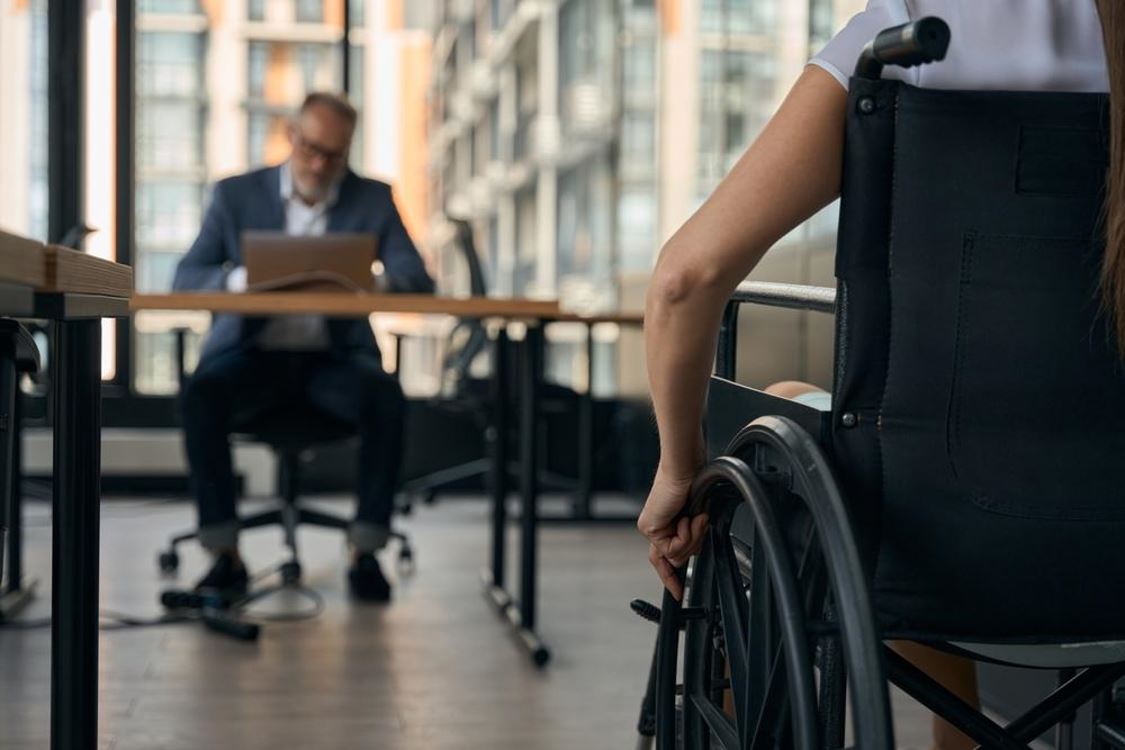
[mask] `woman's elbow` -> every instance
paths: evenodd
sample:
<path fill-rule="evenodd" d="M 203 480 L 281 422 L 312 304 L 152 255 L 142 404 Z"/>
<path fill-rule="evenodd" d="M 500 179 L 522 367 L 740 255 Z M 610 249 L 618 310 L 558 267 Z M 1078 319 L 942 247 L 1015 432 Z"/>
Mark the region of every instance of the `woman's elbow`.
<path fill-rule="evenodd" d="M 702 295 L 715 283 L 705 268 L 694 267 L 689 263 L 677 262 L 659 263 L 653 274 L 647 296 L 647 305 L 668 308 L 679 307 Z"/>

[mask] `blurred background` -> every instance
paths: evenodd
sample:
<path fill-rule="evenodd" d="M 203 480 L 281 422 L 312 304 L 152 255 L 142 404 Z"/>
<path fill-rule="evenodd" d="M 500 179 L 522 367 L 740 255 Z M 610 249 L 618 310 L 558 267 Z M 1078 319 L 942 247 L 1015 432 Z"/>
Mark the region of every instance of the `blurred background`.
<path fill-rule="evenodd" d="M 167 291 L 176 262 L 195 237 L 212 181 L 250 167 L 278 162 L 286 152 L 284 119 L 309 89 L 346 90 L 361 111 L 362 122 L 351 157 L 355 170 L 392 182 L 405 221 L 449 294 L 467 290 L 467 271 L 451 248 L 450 215 L 471 220 L 492 295 L 559 297 L 581 308 L 638 308 L 659 246 L 709 193 L 766 121 L 806 61 L 863 0 L 387 0 L 261 0 L 138 0 L 136 18 L 134 226 L 115 227 L 114 81 L 115 3 L 91 0 L 87 28 L 86 164 L 88 251 L 134 262 L 141 291 Z M 0 226 L 36 237 L 46 237 L 47 182 L 46 1 L 0 0 L 0 165 Z M 206 331 L 206 317 L 150 312 L 116 330 L 103 370 L 124 395 L 140 399 L 171 394 L 176 388 L 172 327 Z M 834 215 L 830 210 L 793 234 L 763 265 L 759 278 L 829 280 Z M 793 315 L 771 334 L 789 345 L 751 368 L 755 380 L 779 374 L 823 377 L 831 343 Z M 599 349 L 593 387 L 603 395 L 643 391 L 636 338 L 606 325 L 596 331 Z M 563 384 L 586 385 L 581 331 L 552 328 L 551 373 Z M 436 387 L 437 352 L 419 344 L 404 372 L 408 390 L 419 394 Z"/>

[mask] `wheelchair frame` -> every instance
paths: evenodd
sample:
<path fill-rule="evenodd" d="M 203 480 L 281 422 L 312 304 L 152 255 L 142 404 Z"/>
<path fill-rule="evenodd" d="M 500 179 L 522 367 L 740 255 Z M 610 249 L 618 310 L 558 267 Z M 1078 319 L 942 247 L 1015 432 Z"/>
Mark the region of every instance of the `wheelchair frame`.
<path fill-rule="evenodd" d="M 709 509 L 713 526 L 703 552 L 694 561 L 683 605 L 666 592 L 660 609 L 635 601 L 636 611 L 660 626 L 638 729 L 638 747 L 647 747 L 655 737 L 657 749 L 733 748 L 841 748 L 844 736 L 845 680 L 850 690 L 857 749 L 893 750 L 894 744 L 887 680 L 980 743 L 984 749 L 1027 750 L 1028 743 L 1057 725 L 1056 749 L 1069 750 L 1075 711 L 1093 699 L 1093 748 L 1125 748 L 1125 726 L 1111 712 L 1110 686 L 1125 674 L 1125 662 L 1060 671 L 1060 686 L 1014 721 L 1002 726 L 975 710 L 878 640 L 878 628 L 845 505 L 818 442 L 829 418 L 827 413 L 735 383 L 737 316 L 742 303 L 826 313 L 834 312 L 834 289 L 747 281 L 733 294 L 724 312 L 711 395 L 720 402 L 713 414 L 780 414 L 753 420 L 703 469 L 692 490 L 691 513 Z M 820 566 L 811 545 L 795 551 L 778 521 L 791 490 L 802 488 L 822 546 Z M 731 542 L 732 515 L 742 505 L 753 515 L 754 544 Z M 786 462 L 766 462 L 746 449 L 765 443 L 784 456 Z M 680 633 L 684 632 L 684 684 L 676 676 Z M 700 584 L 713 582 L 721 571 L 724 585 L 703 593 Z M 924 644 L 966 654 L 947 643 Z M 709 652 L 705 643 L 722 641 L 722 646 Z M 722 709 L 734 704 L 734 717 Z M 770 666 L 752 662 L 754 654 Z M 700 670 L 710 660 L 710 675 Z"/>

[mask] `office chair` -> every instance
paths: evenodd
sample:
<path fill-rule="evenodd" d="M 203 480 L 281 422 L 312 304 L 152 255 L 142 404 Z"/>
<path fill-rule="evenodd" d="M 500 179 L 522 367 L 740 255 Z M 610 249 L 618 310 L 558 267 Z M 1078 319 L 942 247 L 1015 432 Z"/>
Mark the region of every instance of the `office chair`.
<path fill-rule="evenodd" d="M 470 377 L 469 370 L 473 362 L 484 350 L 488 343 L 488 334 L 481 320 L 476 318 L 459 318 L 448 336 L 446 350 L 441 367 L 441 394 L 431 401 L 431 405 L 443 411 L 468 416 L 487 436 L 487 388 Z M 419 496 L 426 504 L 432 504 L 439 492 L 465 480 L 487 475 L 490 463 L 486 457 L 468 461 L 458 465 L 443 468 L 404 483 L 407 513 L 412 507 L 412 499 Z M 453 219 L 457 240 L 455 244 L 469 272 L 469 291 L 472 296 L 487 296 L 487 288 L 482 264 L 475 247 L 471 225 L 465 220 Z M 402 336 L 396 335 L 396 346 L 401 354 Z"/>
<path fill-rule="evenodd" d="M 442 362 L 442 394 L 430 401 L 431 407 L 445 412 L 464 416 L 473 420 L 488 442 L 493 438 L 489 428 L 491 393 L 489 380 L 472 377 L 470 366 L 489 344 L 488 332 L 480 319 L 460 318 L 448 336 L 446 353 Z M 419 498 L 431 505 L 440 492 L 470 479 L 489 476 L 490 460 L 484 457 L 440 469 L 404 483 L 404 494 L 407 499 L 407 511 L 412 507 L 412 498 Z M 474 296 L 486 296 L 488 292 L 482 263 L 476 249 L 471 224 L 463 219 L 451 219 L 457 233 L 455 245 L 469 272 L 470 293 Z M 573 413 L 578 396 L 572 389 L 554 384 L 545 384 L 541 408 L 548 413 Z M 549 489 L 574 491 L 577 487 L 577 481 L 541 470 L 541 482 Z M 396 338 L 396 345 L 401 346 L 402 336 Z"/>
<path fill-rule="evenodd" d="M 0 318 L 0 581 L 4 580 L 5 560 L 7 556 L 7 579 L 0 597 L 0 620 L 9 618 L 29 600 L 31 592 L 23 587 L 21 566 L 22 560 L 22 496 L 20 463 L 21 447 L 21 427 L 19 381 L 21 375 L 36 373 L 40 367 L 39 351 L 32 336 L 24 326 L 14 320 Z M 10 547 L 6 545 L 10 527 L 12 531 Z"/>
<path fill-rule="evenodd" d="M 850 83 L 836 264 L 837 290 L 796 289 L 765 299 L 759 285 L 744 285 L 728 306 L 708 407 L 709 462 L 693 484 L 689 514 L 708 510 L 712 521 L 702 552 L 691 562 L 683 606 L 666 593 L 662 609 L 637 601 L 634 609 L 660 626 L 641 735 L 655 733 L 657 748 L 841 748 L 848 705 L 856 748 L 888 750 L 895 748 L 887 679 L 989 750 L 1015 750 L 1056 726 L 1056 747 L 1072 748 L 1074 711 L 1092 702 L 1092 748 L 1125 747 L 1125 725 L 1109 688 L 1125 671 L 1125 600 L 1116 584 L 1125 565 L 1125 370 L 1097 296 L 1103 242 L 1099 225 L 1106 168 L 1107 97 L 1096 94 L 941 91 L 879 79 L 883 64 L 910 66 L 942 59 L 949 40 L 948 26 L 933 17 L 882 32 L 867 48 Z M 837 339 L 831 411 L 822 411 L 736 384 L 732 346 L 739 302 L 762 302 L 835 312 Z M 882 643 L 888 639 L 910 640 L 979 660 L 1060 671 L 1060 686 L 1005 727 L 974 710 Z"/>
<path fill-rule="evenodd" d="M 296 585 L 302 573 L 298 555 L 296 533 L 299 526 L 303 525 L 347 531 L 351 523 L 345 518 L 304 507 L 299 504 L 302 456 L 314 448 L 358 439 L 356 426 L 332 417 L 308 402 L 288 403 L 276 409 L 251 414 L 235 415 L 233 432 L 235 441 L 266 444 L 272 450 L 278 460 L 278 480 L 281 503 L 279 507 L 239 519 L 240 531 L 274 525 L 282 526 L 286 545 L 290 552 L 290 559 L 279 568 L 283 583 Z M 169 547 L 158 554 L 158 565 L 163 573 L 174 573 L 178 568 L 180 560 L 176 548 L 181 543 L 198 538 L 198 531 L 193 530 L 176 535 L 170 541 Z M 413 571 L 414 553 L 408 536 L 392 529 L 389 537 L 399 543 L 398 562 L 401 573 L 409 573 Z M 184 378 L 185 342 L 186 329 L 176 329 L 176 348 L 181 384 Z"/>

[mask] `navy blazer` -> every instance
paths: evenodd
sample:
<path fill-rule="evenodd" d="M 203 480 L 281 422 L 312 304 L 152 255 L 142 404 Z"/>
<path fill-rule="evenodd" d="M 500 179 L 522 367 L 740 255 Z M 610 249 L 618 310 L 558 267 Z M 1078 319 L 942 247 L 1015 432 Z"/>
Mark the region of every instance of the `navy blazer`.
<path fill-rule="evenodd" d="M 280 167 L 269 167 L 225 179 L 216 183 L 199 235 L 177 267 L 173 282 L 173 290 L 224 290 L 227 273 L 241 264 L 241 233 L 246 230 L 285 230 L 285 211 L 280 192 Z M 339 187 L 337 203 L 329 209 L 326 232 L 369 232 L 376 235 L 379 255 L 391 292 L 433 293 L 434 284 L 403 225 L 392 198 L 390 186 L 375 180 L 363 178 L 348 170 Z M 200 362 L 237 347 L 246 347 L 267 320 L 227 314 L 216 314 Z M 331 348 L 334 353 L 380 355 L 367 318 L 354 319 L 329 319 L 328 326 Z"/>

